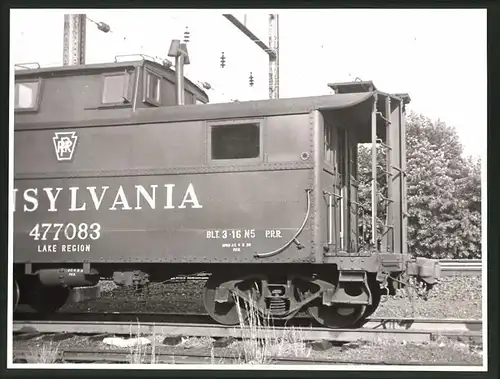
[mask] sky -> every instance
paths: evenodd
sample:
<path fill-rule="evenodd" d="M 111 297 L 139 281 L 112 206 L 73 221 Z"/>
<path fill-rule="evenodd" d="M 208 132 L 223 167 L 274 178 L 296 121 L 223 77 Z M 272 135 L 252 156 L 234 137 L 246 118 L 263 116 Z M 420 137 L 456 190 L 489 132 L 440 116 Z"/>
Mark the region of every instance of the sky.
<path fill-rule="evenodd" d="M 191 63 L 184 72 L 190 79 L 209 82 L 213 88 L 209 93 L 211 102 L 222 102 L 237 99 L 241 101 L 268 98 L 268 56 L 221 14 L 232 13 L 268 45 L 268 13 L 279 13 L 280 98 L 331 94 L 327 83 L 352 81 L 356 78 L 372 80 L 380 91 L 392 93 L 409 92 L 412 102 L 407 108 L 435 120 L 439 119 L 456 128 L 467 155 L 486 156 L 487 97 L 486 10 L 473 9 L 463 10 L 389 10 L 339 9 L 317 10 L 221 10 L 101 10 L 34 10 L 11 10 L 11 60 L 15 63 L 37 61 L 43 66 L 62 66 L 64 13 L 85 13 L 92 20 L 109 24 L 112 32 L 104 34 L 93 23 L 87 22 L 87 48 L 86 63 L 112 62 L 116 55 L 141 53 L 165 59 L 172 39 L 182 39 L 186 25 L 192 35 L 188 47 Z M 220 69 L 220 58 L 222 51 L 226 57 L 226 68 Z M 248 85 L 250 71 L 254 77 L 254 88 Z"/>

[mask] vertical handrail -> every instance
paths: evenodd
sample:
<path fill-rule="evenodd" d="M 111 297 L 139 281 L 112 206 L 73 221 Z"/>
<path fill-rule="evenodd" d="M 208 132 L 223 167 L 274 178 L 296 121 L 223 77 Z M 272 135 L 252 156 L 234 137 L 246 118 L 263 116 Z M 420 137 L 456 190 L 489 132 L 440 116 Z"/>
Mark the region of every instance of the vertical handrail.
<path fill-rule="evenodd" d="M 329 218 L 328 225 L 329 225 L 328 232 L 328 244 L 330 247 L 333 243 L 333 206 L 332 202 L 333 194 L 329 194 L 328 201 L 329 211 L 328 220 Z"/>
<path fill-rule="evenodd" d="M 376 127 L 377 99 L 377 95 L 375 95 L 373 103 L 372 114 L 371 136 L 372 144 L 372 244 L 377 247 L 377 187 L 377 140 Z"/>

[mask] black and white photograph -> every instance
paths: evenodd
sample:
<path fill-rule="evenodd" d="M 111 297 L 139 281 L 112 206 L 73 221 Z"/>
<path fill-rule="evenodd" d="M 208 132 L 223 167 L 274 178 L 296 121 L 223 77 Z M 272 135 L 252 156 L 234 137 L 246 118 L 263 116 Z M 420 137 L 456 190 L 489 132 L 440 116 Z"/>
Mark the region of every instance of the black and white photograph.
<path fill-rule="evenodd" d="M 486 151 L 487 131 L 487 13 L 486 9 L 318 9 L 49 9 L 10 9 L 10 135 L 7 363 L 8 369 L 107 369 L 180 370 L 487 371 Z"/>

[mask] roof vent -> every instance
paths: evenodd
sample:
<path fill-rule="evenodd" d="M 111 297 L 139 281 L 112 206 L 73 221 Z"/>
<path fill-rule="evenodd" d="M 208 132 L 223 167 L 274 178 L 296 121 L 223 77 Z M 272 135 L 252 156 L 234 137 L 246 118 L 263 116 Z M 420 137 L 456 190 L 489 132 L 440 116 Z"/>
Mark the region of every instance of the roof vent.
<path fill-rule="evenodd" d="M 357 80 L 352 82 L 336 83 L 329 83 L 328 86 L 337 94 L 354 93 L 373 92 L 377 90 L 375 86 L 372 81 L 365 81 Z"/>

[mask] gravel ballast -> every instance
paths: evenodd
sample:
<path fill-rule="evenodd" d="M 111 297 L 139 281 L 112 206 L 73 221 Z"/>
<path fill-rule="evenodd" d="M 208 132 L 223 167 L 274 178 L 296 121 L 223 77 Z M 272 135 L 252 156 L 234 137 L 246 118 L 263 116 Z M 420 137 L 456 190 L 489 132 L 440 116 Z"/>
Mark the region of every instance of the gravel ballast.
<path fill-rule="evenodd" d="M 399 290 L 395 296 L 384 299 L 372 317 L 406 317 L 441 318 L 482 319 L 482 277 L 456 276 L 454 277 L 446 277 L 431 290 L 427 300 L 416 296 L 416 291 L 409 289 L 410 297 L 405 289 Z M 172 312 L 205 313 L 203 302 L 203 293 L 204 281 L 189 281 L 184 283 L 156 284 L 151 285 L 148 296 L 139 295 L 129 288 L 118 288 L 111 282 L 102 282 L 102 294 L 100 299 L 82 303 L 66 305 L 61 311 L 80 311 L 91 312 L 110 311 L 133 312 Z"/>
<path fill-rule="evenodd" d="M 482 277 L 462 276 L 442 278 L 441 282 L 435 285 L 430 292 L 427 300 L 416 296 L 416 292 L 410 289 L 410 296 L 414 297 L 412 302 L 409 298 L 406 290 L 398 290 L 397 295 L 380 304 L 377 310 L 372 317 L 414 317 L 437 318 L 482 319 Z M 413 311 L 412 303 L 414 307 Z"/>

